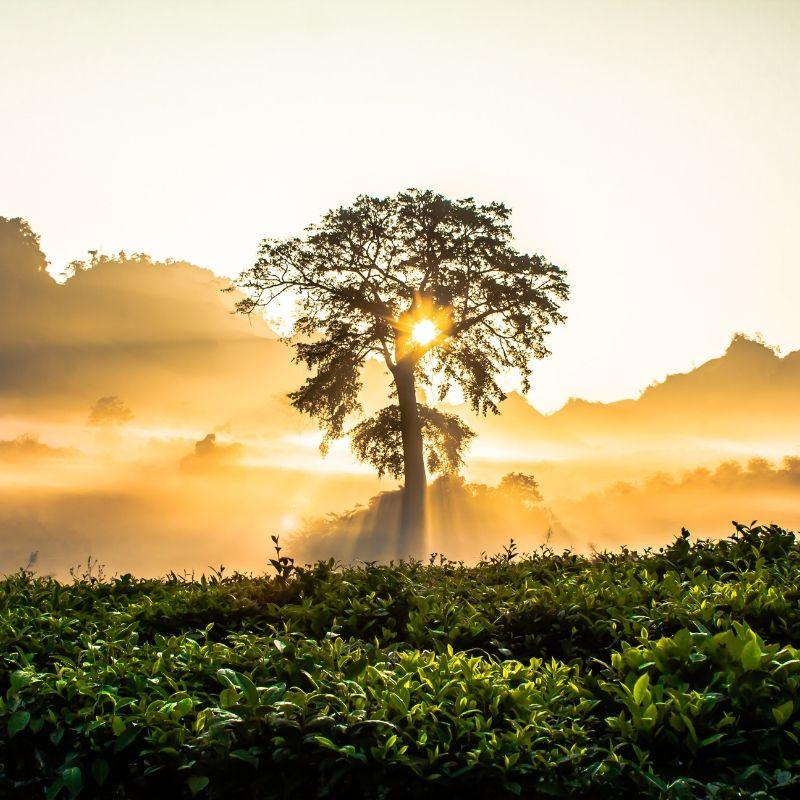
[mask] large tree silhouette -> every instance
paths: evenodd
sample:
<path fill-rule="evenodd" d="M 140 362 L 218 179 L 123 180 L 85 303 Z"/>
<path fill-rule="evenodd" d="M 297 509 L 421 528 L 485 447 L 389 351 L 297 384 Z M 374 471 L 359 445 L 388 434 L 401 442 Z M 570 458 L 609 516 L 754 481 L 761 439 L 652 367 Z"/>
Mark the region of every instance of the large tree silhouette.
<path fill-rule="evenodd" d="M 360 195 L 351 206 L 330 211 L 299 238 L 263 240 L 255 266 L 242 273 L 237 284 L 246 292 L 236 309 L 248 314 L 285 296 L 296 300 L 292 333 L 287 338 L 293 343 L 297 359 L 313 372 L 303 385 L 289 396 L 294 407 L 316 418 L 324 431 L 323 451 L 331 440 L 344 436 L 346 421 L 361 412 L 362 370 L 367 359 L 381 358 L 392 375 L 394 403 L 350 430 L 355 454 L 384 473 L 404 478 L 398 554 L 420 553 L 425 522 L 426 461 L 430 471 L 453 472 L 460 466 L 464 446 L 473 434 L 459 418 L 418 402 L 417 390 L 423 383 L 433 388 L 441 401 L 455 385 L 477 413 L 497 412 L 504 395 L 497 378 L 512 370 L 520 375 L 523 391 L 528 391 L 532 360 L 549 354 L 543 342 L 549 325 L 564 321 L 558 306 L 569 294 L 564 272 L 538 255 L 521 254 L 512 244 L 509 209 L 499 203 L 480 205 L 470 198 L 453 201 L 431 191 L 409 190 L 385 199 Z"/>

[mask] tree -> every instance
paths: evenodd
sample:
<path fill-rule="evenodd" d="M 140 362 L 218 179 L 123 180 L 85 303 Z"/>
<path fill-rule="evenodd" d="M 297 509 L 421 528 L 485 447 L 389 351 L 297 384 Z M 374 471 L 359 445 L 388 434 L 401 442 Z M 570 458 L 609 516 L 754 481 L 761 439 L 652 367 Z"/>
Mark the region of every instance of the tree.
<path fill-rule="evenodd" d="M 20 218 L 8 218 L 0 216 L 0 284 L 4 290 L 45 285 L 50 286 L 53 282 L 46 270 L 48 263 L 40 248 L 39 236 L 32 231 L 28 222 Z"/>
<path fill-rule="evenodd" d="M 542 501 L 542 496 L 539 490 L 538 483 L 533 475 L 517 472 L 511 472 L 502 477 L 498 490 L 513 498 L 525 506 L 531 506 Z"/>
<path fill-rule="evenodd" d="M 509 209 L 499 203 L 479 205 L 471 198 L 452 201 L 437 193 L 412 189 L 386 199 L 360 195 L 351 206 L 332 210 L 300 237 L 263 240 L 254 266 L 241 274 L 237 283 L 245 292 L 236 309 L 247 314 L 289 296 L 296 303 L 292 332 L 286 339 L 294 345 L 296 358 L 313 372 L 303 385 L 289 396 L 294 407 L 318 419 L 325 434 L 322 449 L 344 434 L 347 420 L 362 411 L 359 398 L 366 359 L 382 359 L 392 376 L 395 403 L 351 430 L 355 454 L 383 472 L 404 478 L 399 555 L 420 552 L 425 519 L 426 459 L 430 471 L 453 472 L 461 465 L 463 449 L 473 434 L 461 420 L 418 402 L 417 389 L 427 385 L 441 401 L 456 386 L 476 413 L 496 412 L 505 396 L 497 380 L 508 371 L 519 374 L 523 392 L 529 389 L 532 360 L 549 354 L 543 341 L 550 325 L 564 321 L 559 306 L 569 295 L 564 272 L 538 255 L 522 254 L 512 244 Z"/>

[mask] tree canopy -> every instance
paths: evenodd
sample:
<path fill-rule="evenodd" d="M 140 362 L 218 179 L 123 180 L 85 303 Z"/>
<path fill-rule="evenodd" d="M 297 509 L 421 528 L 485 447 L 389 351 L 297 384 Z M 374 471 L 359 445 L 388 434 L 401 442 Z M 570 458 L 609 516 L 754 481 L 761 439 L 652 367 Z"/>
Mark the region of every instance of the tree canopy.
<path fill-rule="evenodd" d="M 504 394 L 496 380 L 503 371 L 517 370 L 523 393 L 530 387 L 531 359 L 548 355 L 544 340 L 548 325 L 564 321 L 558 303 L 568 297 L 564 272 L 540 256 L 522 254 L 511 245 L 510 210 L 498 202 L 480 206 L 471 198 L 453 201 L 431 191 L 410 190 L 391 198 L 359 196 L 352 206 L 330 211 L 302 237 L 263 240 L 256 264 L 242 275 L 240 285 L 249 293 L 237 306 L 245 314 L 291 291 L 298 304 L 294 330 L 297 358 L 315 372 L 291 398 L 296 407 L 318 418 L 329 439 L 341 436 L 347 415 L 360 410 L 361 368 L 368 357 L 378 355 L 390 368 L 400 362 L 428 358 L 423 380 L 436 373 L 443 379 L 437 387 L 441 398 L 456 384 L 476 412 L 495 411 Z M 409 338 L 414 321 L 429 317 L 437 324 L 438 335 L 426 345 L 415 345 Z"/>

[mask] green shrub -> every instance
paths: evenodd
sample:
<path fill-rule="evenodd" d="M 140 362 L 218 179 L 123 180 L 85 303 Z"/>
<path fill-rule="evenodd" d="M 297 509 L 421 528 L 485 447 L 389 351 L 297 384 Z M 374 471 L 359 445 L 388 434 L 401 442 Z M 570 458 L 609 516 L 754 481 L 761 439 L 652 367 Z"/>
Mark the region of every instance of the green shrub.
<path fill-rule="evenodd" d="M 734 537 L 719 543 L 691 542 L 687 533 L 659 553 L 601 553 L 592 558 L 544 551 L 520 558 L 509 552 L 476 565 L 403 563 L 339 569 L 329 561 L 269 578 L 217 574 L 195 581 L 172 575 L 163 580 L 85 577 L 66 584 L 21 571 L 0 581 L 0 796 L 16 798 L 264 797 L 435 797 L 454 792 L 466 797 L 606 797 L 610 791 L 666 798 L 796 797 L 800 778 L 800 656 L 799 552 L 793 536 L 777 527 L 738 526 Z"/>

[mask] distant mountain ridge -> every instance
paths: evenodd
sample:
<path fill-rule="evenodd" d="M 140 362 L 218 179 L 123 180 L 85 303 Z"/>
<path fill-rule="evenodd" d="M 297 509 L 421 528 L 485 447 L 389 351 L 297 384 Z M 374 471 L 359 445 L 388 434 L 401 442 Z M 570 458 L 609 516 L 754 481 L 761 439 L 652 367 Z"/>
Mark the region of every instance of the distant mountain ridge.
<path fill-rule="evenodd" d="M 710 360 L 687 372 L 673 374 L 645 389 L 639 397 L 606 403 L 573 398 L 553 414 L 542 414 L 515 392 L 501 405 L 499 417 L 469 418 L 481 435 L 518 440 L 525 435 L 550 441 L 571 442 L 610 438 L 674 436 L 678 434 L 735 437 L 771 436 L 784 431 L 793 442 L 800 434 L 800 349 L 781 356 L 762 342 L 737 334 L 723 355 Z"/>

